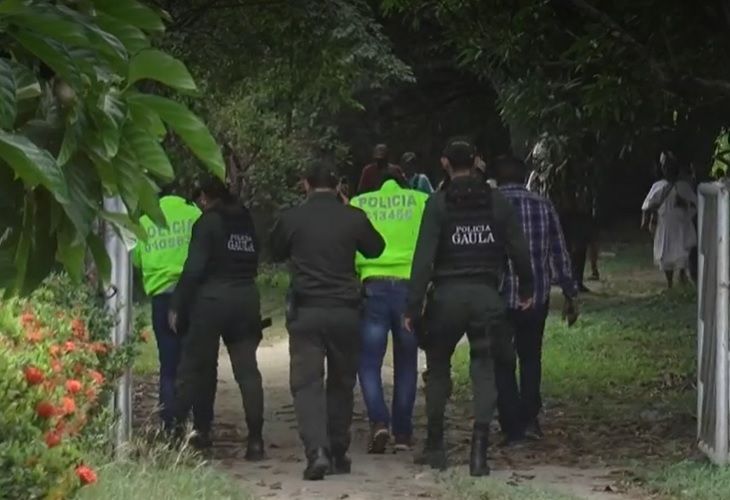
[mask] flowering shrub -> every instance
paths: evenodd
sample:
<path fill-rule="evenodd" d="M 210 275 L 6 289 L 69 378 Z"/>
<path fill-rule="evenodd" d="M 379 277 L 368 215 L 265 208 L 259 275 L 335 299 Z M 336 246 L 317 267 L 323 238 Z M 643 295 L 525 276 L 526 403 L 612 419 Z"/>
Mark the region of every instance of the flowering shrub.
<path fill-rule="evenodd" d="M 72 284 L 63 276 L 53 276 L 28 299 L 15 299 L 0 303 L 0 470 L 0 490 L 3 498 L 44 499 L 69 499 L 78 488 L 96 481 L 96 473 L 84 463 L 85 454 L 95 445 L 106 443 L 111 422 L 107 402 L 115 380 L 131 362 L 134 351 L 133 343 L 115 349 L 108 340 L 113 322 L 94 291 L 86 286 Z"/>

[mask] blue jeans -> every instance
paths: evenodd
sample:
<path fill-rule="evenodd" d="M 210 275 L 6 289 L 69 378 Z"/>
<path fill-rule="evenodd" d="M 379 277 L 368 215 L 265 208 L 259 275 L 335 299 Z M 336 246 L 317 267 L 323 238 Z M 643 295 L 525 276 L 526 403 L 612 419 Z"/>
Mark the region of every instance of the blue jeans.
<path fill-rule="evenodd" d="M 152 297 L 152 324 L 158 349 L 159 369 L 159 393 L 160 415 L 165 429 L 172 429 L 174 417 L 175 389 L 178 366 L 180 362 L 182 345 L 181 337 L 171 330 L 168 321 L 168 313 L 172 294 L 166 293 Z M 204 403 L 193 409 L 194 428 L 199 431 L 207 432 L 211 430 L 214 411 L 214 405 L 217 380 L 213 379 L 210 383 L 206 392 Z"/>
<path fill-rule="evenodd" d="M 370 422 L 391 427 L 391 419 L 384 395 L 381 372 L 384 357 L 387 347 L 389 331 L 393 333 L 394 389 L 392 404 L 392 433 L 397 437 L 411 437 L 413 432 L 412 419 L 417 387 L 418 361 L 418 349 L 416 337 L 402 327 L 402 315 L 405 309 L 407 292 L 407 281 L 379 279 L 366 282 L 365 286 L 366 298 L 361 330 L 362 344 L 359 379 Z"/>

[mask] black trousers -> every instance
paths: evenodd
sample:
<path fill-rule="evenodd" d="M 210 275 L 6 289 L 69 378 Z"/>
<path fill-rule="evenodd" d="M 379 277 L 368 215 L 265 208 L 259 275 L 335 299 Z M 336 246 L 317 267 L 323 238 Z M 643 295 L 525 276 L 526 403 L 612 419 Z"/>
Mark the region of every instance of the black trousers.
<path fill-rule="evenodd" d="M 495 360 L 495 371 L 497 390 L 497 403 L 500 423 L 503 432 L 508 436 L 519 435 L 527 424 L 531 423 L 537 418 L 542 407 L 541 388 L 541 359 L 545 324 L 549 309 L 549 304 L 536 304 L 534 308 L 524 311 L 508 308 L 507 317 L 514 339 L 514 344 L 519 362 L 519 386 L 516 375 L 516 360 L 511 361 L 507 358 L 499 358 Z"/>
<path fill-rule="evenodd" d="M 560 220 L 568 250 L 571 258 L 573 278 L 578 285 L 582 285 L 584 281 L 584 274 L 587 257 L 588 248 L 593 238 L 595 221 L 590 214 L 584 214 L 569 212 L 560 214 Z"/>
<path fill-rule="evenodd" d="M 263 424 L 264 397 L 261 373 L 258 368 L 256 353 L 262 338 L 259 292 L 254 285 L 236 287 L 215 295 L 199 294 L 192 307 L 187 334 L 183 337 L 183 347 L 176 386 L 175 419 L 179 425 L 186 421 L 191 407 L 204 403 L 210 396 L 206 393 L 211 390 L 209 380 L 215 379 L 220 341 L 222 337 L 230 358 L 235 378 L 241 393 L 249 434 L 260 435 Z"/>
<path fill-rule="evenodd" d="M 361 340 L 359 328 L 361 314 L 360 309 L 352 307 L 299 307 L 294 318 L 288 321 L 290 361 L 290 385 L 300 437 L 308 454 L 319 448 L 329 449 L 335 455 L 347 453 L 351 442 L 351 427 L 354 408 L 354 389 L 356 384 Z M 325 383 L 325 364 L 327 378 Z"/>
<path fill-rule="evenodd" d="M 425 316 L 427 335 L 426 353 L 428 376 L 424 377 L 427 415 L 430 432 L 442 433 L 446 406 L 452 391 L 451 358 L 461 338 L 466 334 L 469 342 L 470 356 L 470 374 L 473 396 L 472 400 L 475 425 L 487 428 L 492 420 L 496 402 L 494 359 L 503 354 L 499 337 L 505 332 L 504 303 L 496 289 L 483 285 L 454 285 L 437 286 L 428 303 Z"/>

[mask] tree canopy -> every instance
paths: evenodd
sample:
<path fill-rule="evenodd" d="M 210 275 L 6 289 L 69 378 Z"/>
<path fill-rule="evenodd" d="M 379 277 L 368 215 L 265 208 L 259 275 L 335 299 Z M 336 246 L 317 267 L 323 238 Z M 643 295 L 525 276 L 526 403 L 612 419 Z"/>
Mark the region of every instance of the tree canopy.
<path fill-rule="evenodd" d="M 670 149 L 686 164 L 694 164 L 701 178 L 711 170 L 716 138 L 730 119 L 730 71 L 726 64 L 730 43 L 730 10 L 722 0 L 652 2 L 648 0 L 601 2 L 593 0 L 351 0 L 268 1 L 252 0 L 159 0 L 147 2 L 108 0 L 0 0 L 0 164 L 3 237 L 0 246 L 0 287 L 20 290 L 33 285 L 59 260 L 78 275 L 84 248 L 90 247 L 104 268 L 109 268 L 91 224 L 100 217 L 141 234 L 136 223 L 143 213 L 160 220 L 156 194 L 159 182 L 188 176 L 203 166 L 229 178 L 265 227 L 278 209 L 296 202 L 300 168 L 317 155 L 332 154 L 353 178 L 375 142 L 389 142 L 395 158 L 406 150 L 416 151 L 428 173 L 439 175 L 438 153 L 448 135 L 471 133 L 485 158 L 512 151 L 524 157 L 540 139 L 578 164 L 579 184 L 597 181 L 607 190 L 616 175 L 633 178 L 637 193 L 608 203 L 634 205 L 660 151 Z M 104 196 L 122 196 L 130 214 L 105 214 L 101 203 Z"/>

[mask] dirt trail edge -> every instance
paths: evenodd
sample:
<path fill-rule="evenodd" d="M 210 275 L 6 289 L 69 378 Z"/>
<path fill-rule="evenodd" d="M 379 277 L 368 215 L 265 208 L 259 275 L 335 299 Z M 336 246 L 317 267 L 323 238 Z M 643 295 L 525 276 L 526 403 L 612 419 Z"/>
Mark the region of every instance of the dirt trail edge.
<path fill-rule="evenodd" d="M 289 390 L 288 343 L 284 341 L 260 348 L 258 358 L 266 392 L 266 408 L 265 437 L 267 449 L 267 460 L 256 465 L 243 461 L 244 417 L 239 395 L 227 355 L 223 350 L 220 360 L 218 393 L 216 403 L 216 442 L 212 460 L 216 465 L 246 483 L 246 487 L 258 498 L 281 499 L 333 500 L 337 499 L 374 500 L 401 498 L 445 498 L 442 487 L 438 487 L 436 477 L 431 471 L 414 465 L 412 452 L 374 456 L 365 452 L 368 426 L 361 398 L 357 393 L 351 453 L 353 461 L 353 473 L 348 476 L 333 476 L 319 482 L 306 482 L 301 479 L 304 462 Z M 535 467 L 528 470 L 509 470 L 498 466 L 493 476 L 509 484 L 526 482 L 588 500 L 595 500 L 628 498 L 618 494 L 601 491 L 607 483 L 608 470 L 584 470 L 545 466 Z M 387 385 L 392 379 L 392 369 L 384 367 L 383 378 Z M 466 475 L 465 466 L 454 468 L 455 474 Z M 416 409 L 422 411 L 422 400 Z"/>

